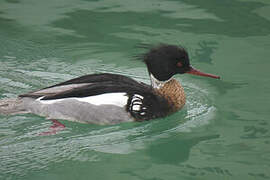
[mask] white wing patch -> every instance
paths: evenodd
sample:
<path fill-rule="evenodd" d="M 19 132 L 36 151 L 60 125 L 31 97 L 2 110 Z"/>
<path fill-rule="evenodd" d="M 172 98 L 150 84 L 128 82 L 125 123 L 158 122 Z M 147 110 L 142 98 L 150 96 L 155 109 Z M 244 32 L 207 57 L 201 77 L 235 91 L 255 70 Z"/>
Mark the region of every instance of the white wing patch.
<path fill-rule="evenodd" d="M 86 97 L 80 98 L 67 98 L 52 100 L 42 100 L 43 97 L 37 99 L 37 101 L 39 101 L 44 104 L 54 104 L 54 103 L 63 101 L 67 99 L 72 100 L 74 99 L 75 100 L 88 103 L 95 105 L 114 105 L 118 106 L 123 107 L 127 104 L 128 98 L 129 97 L 125 94 L 127 93 L 106 93 L 104 94 L 98 95 Z"/>

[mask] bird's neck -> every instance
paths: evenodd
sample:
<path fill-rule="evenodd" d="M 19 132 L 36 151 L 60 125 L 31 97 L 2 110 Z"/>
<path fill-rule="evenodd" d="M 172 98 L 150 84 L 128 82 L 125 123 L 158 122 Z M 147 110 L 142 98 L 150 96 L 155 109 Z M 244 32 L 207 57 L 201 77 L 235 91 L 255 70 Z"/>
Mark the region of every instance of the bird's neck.
<path fill-rule="evenodd" d="M 160 81 L 154 77 L 154 75 L 150 73 L 151 86 L 155 89 L 159 89 L 163 87 L 166 83 L 170 81 L 172 78 L 168 80 L 164 81 Z"/>

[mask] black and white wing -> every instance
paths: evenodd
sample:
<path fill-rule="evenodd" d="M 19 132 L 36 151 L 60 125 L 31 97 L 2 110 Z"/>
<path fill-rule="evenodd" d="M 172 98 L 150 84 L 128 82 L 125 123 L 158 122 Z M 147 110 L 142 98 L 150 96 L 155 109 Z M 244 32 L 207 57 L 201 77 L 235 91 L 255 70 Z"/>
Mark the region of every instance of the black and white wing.
<path fill-rule="evenodd" d="M 51 100 L 56 100 L 56 101 L 68 98 L 76 98 L 80 100 L 89 102 L 89 103 L 98 105 L 101 104 L 119 104 L 127 110 L 131 115 L 133 117 L 138 121 L 142 121 L 164 116 L 168 114 L 169 110 L 168 102 L 162 97 L 155 92 L 152 87 L 146 84 L 138 82 L 128 77 L 123 76 L 114 74 L 105 73 L 103 74 L 96 74 L 88 75 L 77 78 L 61 83 L 36 91 L 20 95 L 19 97 L 28 97 L 36 99 L 41 99 L 42 101 Z M 120 102 L 115 99 L 120 99 Z"/>

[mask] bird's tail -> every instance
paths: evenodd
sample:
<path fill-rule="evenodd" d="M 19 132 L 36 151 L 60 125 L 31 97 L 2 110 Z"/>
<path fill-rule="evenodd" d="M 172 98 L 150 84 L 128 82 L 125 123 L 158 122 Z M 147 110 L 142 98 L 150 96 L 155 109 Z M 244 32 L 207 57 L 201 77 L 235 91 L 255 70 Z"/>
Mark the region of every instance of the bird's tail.
<path fill-rule="evenodd" d="M 12 115 L 17 114 L 27 113 L 25 109 L 24 109 L 22 105 L 22 101 L 20 99 L 16 98 L 12 99 L 0 99 L 0 114 L 8 115 Z"/>

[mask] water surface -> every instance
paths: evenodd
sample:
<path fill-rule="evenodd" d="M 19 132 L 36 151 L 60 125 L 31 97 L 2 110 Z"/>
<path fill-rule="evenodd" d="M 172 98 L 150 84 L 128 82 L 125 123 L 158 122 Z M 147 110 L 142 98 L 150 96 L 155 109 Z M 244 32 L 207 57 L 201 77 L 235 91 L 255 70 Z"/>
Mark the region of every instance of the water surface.
<path fill-rule="evenodd" d="M 134 59 L 134 56 L 145 51 L 137 46 L 141 44 L 156 44 L 160 43 L 181 44 L 189 51 L 192 64 L 203 71 L 220 75 L 222 80 L 210 79 L 188 75 L 175 76 L 184 86 L 187 96 L 187 104 L 183 110 L 166 118 L 140 123 L 126 123 L 110 126 L 87 125 L 63 121 L 67 128 L 58 134 L 50 136 L 37 136 L 41 132 L 47 131 L 52 123 L 41 117 L 34 115 L 0 116 L 0 179 L 66 179 L 128 179 L 132 180 L 209 179 L 270 179 L 270 159 L 269 109 L 270 105 L 269 61 L 270 51 L 270 2 L 266 0 L 228 0 L 224 1 L 206 0 L 147 0 L 132 1 L 110 0 L 82 0 L 42 1 L 30 0 L 25 1 L 7 0 L 0 2 L 0 98 L 11 98 L 23 93 L 44 87 L 79 76 L 92 73 L 111 72 L 126 75 L 149 84 L 146 69 L 142 62 Z"/>

